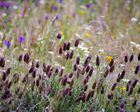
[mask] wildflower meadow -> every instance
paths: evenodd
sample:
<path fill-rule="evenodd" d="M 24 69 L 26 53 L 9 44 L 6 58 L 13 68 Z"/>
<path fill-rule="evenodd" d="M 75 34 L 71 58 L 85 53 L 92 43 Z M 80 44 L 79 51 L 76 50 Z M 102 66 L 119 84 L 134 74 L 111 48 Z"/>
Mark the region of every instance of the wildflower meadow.
<path fill-rule="evenodd" d="M 0 112 L 140 112 L 140 0 L 0 0 Z"/>

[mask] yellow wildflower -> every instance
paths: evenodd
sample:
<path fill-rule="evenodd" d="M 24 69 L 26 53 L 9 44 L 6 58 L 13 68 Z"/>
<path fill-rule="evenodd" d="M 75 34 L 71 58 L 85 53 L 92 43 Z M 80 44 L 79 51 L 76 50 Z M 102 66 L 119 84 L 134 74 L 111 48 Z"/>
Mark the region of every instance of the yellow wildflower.
<path fill-rule="evenodd" d="M 88 33 L 85 33 L 85 37 L 90 37 L 91 36 L 90 33 L 86 32 Z"/>
<path fill-rule="evenodd" d="M 81 15 L 85 13 L 84 10 L 79 10 L 78 13 L 81 14 Z"/>
<path fill-rule="evenodd" d="M 107 57 L 106 55 L 106 60 L 108 60 L 110 62 L 113 58 L 112 57 L 108 55 Z"/>
<path fill-rule="evenodd" d="M 122 91 L 126 91 L 126 87 L 124 86 L 120 88 Z"/>
<path fill-rule="evenodd" d="M 120 87 L 116 86 L 115 89 L 118 89 Z"/>

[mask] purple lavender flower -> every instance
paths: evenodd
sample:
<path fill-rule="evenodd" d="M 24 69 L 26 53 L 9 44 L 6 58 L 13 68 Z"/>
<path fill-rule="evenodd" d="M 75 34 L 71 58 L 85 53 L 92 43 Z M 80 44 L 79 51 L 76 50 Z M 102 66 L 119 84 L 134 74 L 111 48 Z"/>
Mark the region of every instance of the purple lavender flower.
<path fill-rule="evenodd" d="M 55 10 L 53 11 L 58 11 L 58 6 L 56 5 L 54 5 L 53 9 Z"/>
<path fill-rule="evenodd" d="M 5 39 L 4 44 L 9 48 L 11 45 L 10 41 L 6 40 Z"/>
<path fill-rule="evenodd" d="M 92 3 L 87 3 L 86 6 L 87 8 L 91 8 L 92 7 Z"/>
<path fill-rule="evenodd" d="M 56 0 L 60 3 L 62 3 L 64 1 L 62 0 Z"/>
<path fill-rule="evenodd" d="M 18 39 L 21 44 L 25 39 L 23 36 L 18 36 Z"/>
<path fill-rule="evenodd" d="M 24 17 L 25 15 L 25 13 L 23 11 L 21 14 L 21 17 Z"/>
<path fill-rule="evenodd" d="M 49 15 L 46 15 L 45 18 L 45 20 L 48 20 L 49 19 Z"/>

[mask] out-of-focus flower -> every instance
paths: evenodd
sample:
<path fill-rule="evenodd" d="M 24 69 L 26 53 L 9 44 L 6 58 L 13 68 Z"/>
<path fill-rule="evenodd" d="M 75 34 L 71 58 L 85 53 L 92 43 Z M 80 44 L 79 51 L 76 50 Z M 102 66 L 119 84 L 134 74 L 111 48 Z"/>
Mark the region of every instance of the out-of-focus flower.
<path fill-rule="evenodd" d="M 2 17 L 4 18 L 8 15 L 6 13 L 2 13 Z"/>
<path fill-rule="evenodd" d="M 85 12 L 84 10 L 79 10 L 78 13 L 82 15 L 86 13 Z"/>
<path fill-rule="evenodd" d="M 104 50 L 103 49 L 99 49 L 99 54 L 102 56 L 104 54 Z"/>
<path fill-rule="evenodd" d="M 131 19 L 131 23 L 132 22 L 134 23 L 138 21 L 138 19 L 134 17 L 132 17 Z"/>
<path fill-rule="evenodd" d="M 6 40 L 5 39 L 4 44 L 9 48 L 11 45 L 10 41 Z"/>
<path fill-rule="evenodd" d="M 18 39 L 21 44 L 24 40 L 24 37 L 22 36 L 18 36 Z"/>
<path fill-rule="evenodd" d="M 58 6 L 56 5 L 54 5 L 53 9 L 55 10 L 53 11 L 58 11 Z"/>
<path fill-rule="evenodd" d="M 86 34 L 85 32 L 85 37 L 90 37 L 91 35 L 91 34 L 87 32 Z"/>
<path fill-rule="evenodd" d="M 25 13 L 23 12 L 21 12 L 21 17 L 24 17 L 25 15 Z"/>
<path fill-rule="evenodd" d="M 46 15 L 45 18 L 45 20 L 48 20 L 49 19 L 49 15 Z"/>
<path fill-rule="evenodd" d="M 87 8 L 91 8 L 92 7 L 92 3 L 87 3 L 86 6 Z"/>
<path fill-rule="evenodd" d="M 60 3 L 62 3 L 64 1 L 62 0 L 56 0 Z"/>
<path fill-rule="evenodd" d="M 106 60 L 110 62 L 113 58 L 112 57 L 108 55 L 107 57 L 106 55 Z"/>
<path fill-rule="evenodd" d="M 16 6 L 15 4 L 13 7 L 14 10 L 17 10 L 18 8 L 17 4 Z"/>

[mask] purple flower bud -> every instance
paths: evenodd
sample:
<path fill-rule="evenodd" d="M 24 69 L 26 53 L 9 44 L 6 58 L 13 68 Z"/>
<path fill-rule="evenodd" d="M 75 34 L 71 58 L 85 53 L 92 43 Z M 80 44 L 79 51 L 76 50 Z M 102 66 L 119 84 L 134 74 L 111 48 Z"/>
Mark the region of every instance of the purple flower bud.
<path fill-rule="evenodd" d="M 106 78 L 107 77 L 109 72 L 108 69 L 107 69 L 104 74 L 104 78 Z"/>
<path fill-rule="evenodd" d="M 62 54 L 63 50 L 61 46 L 59 49 L 59 54 Z"/>
<path fill-rule="evenodd" d="M 110 67 L 114 65 L 114 60 L 112 59 L 109 64 Z"/>
<path fill-rule="evenodd" d="M 94 96 L 94 91 L 93 90 L 89 92 L 87 96 L 86 101 L 89 101 L 90 98 Z"/>
<path fill-rule="evenodd" d="M 61 80 L 62 85 L 65 86 L 67 82 L 67 77 L 65 75 Z"/>
<path fill-rule="evenodd" d="M 96 66 L 99 66 L 100 62 L 99 57 L 98 55 L 96 58 Z"/>
<path fill-rule="evenodd" d="M 92 89 L 95 89 L 97 84 L 96 80 L 93 84 Z"/>
<path fill-rule="evenodd" d="M 76 46 L 74 47 L 78 47 L 79 43 L 80 43 L 81 39 L 78 38 L 78 40 L 77 38 L 74 45 Z"/>
<path fill-rule="evenodd" d="M 0 67 L 4 67 L 5 65 L 5 61 L 4 57 L 0 57 Z"/>
<path fill-rule="evenodd" d="M 4 71 L 2 75 L 2 80 L 5 81 L 7 77 L 7 75 Z"/>
<path fill-rule="evenodd" d="M 18 60 L 21 61 L 23 56 L 24 55 L 19 55 Z"/>
<path fill-rule="evenodd" d="M 28 65 L 30 58 L 28 53 L 27 52 L 24 56 L 24 63 L 25 61 Z"/>
<path fill-rule="evenodd" d="M 138 82 L 138 80 L 136 78 L 132 84 L 132 88 L 134 88 Z"/>
<path fill-rule="evenodd" d="M 48 20 L 49 19 L 49 15 L 46 15 L 45 18 L 45 20 Z"/>
<path fill-rule="evenodd" d="M 113 98 L 113 93 L 109 94 L 108 95 L 108 99 L 112 100 Z"/>
<path fill-rule="evenodd" d="M 83 84 L 84 82 L 84 85 L 88 83 L 89 77 L 87 77 L 85 78 Z"/>
<path fill-rule="evenodd" d="M 138 55 L 138 61 L 140 61 L 140 52 Z"/>
<path fill-rule="evenodd" d="M 56 5 L 54 5 L 53 9 L 55 10 L 53 11 L 58 11 L 58 6 Z"/>
<path fill-rule="evenodd" d="M 88 64 L 86 68 L 86 73 L 88 73 L 90 69 L 90 66 Z"/>
<path fill-rule="evenodd" d="M 73 57 L 73 53 L 74 55 L 73 49 L 70 53 L 70 54 L 69 58 L 72 59 Z"/>
<path fill-rule="evenodd" d="M 39 68 L 40 64 L 39 66 L 39 61 L 37 61 L 36 64 L 36 68 Z"/>
<path fill-rule="evenodd" d="M 10 41 L 6 40 L 5 39 L 4 44 L 8 47 L 6 48 L 10 48 L 11 44 Z"/>
<path fill-rule="evenodd" d="M 120 107 L 122 110 L 125 106 L 125 101 L 122 101 L 120 105 Z"/>
<path fill-rule="evenodd" d="M 138 112 L 140 112 L 140 106 L 137 111 Z"/>
<path fill-rule="evenodd" d="M 74 71 L 78 70 L 77 69 L 77 65 L 75 63 L 74 65 Z"/>
<path fill-rule="evenodd" d="M 70 73 L 69 76 L 69 78 L 72 78 L 73 77 L 73 73 Z"/>
<path fill-rule="evenodd" d="M 94 70 L 92 66 L 89 72 L 88 76 L 92 76 L 93 70 Z"/>
<path fill-rule="evenodd" d="M 133 107 L 136 106 L 137 102 L 137 100 L 134 100 L 134 102 L 132 104 Z"/>
<path fill-rule="evenodd" d="M 115 65 L 112 65 L 110 68 L 110 72 L 113 72 L 115 68 Z"/>
<path fill-rule="evenodd" d="M 124 59 L 125 63 L 129 62 L 128 61 L 128 56 L 126 55 Z"/>
<path fill-rule="evenodd" d="M 11 97 L 11 94 L 9 90 L 8 90 L 6 91 L 5 91 L 1 97 L 1 99 L 5 100 L 10 97 Z"/>
<path fill-rule="evenodd" d="M 88 84 L 85 84 L 83 88 L 84 91 L 87 91 L 88 87 Z"/>
<path fill-rule="evenodd" d="M 135 74 L 138 74 L 139 70 L 139 65 L 137 65 L 135 69 Z"/>
<path fill-rule="evenodd" d="M 133 53 L 130 57 L 129 61 L 132 62 L 134 58 L 134 57 Z"/>
<path fill-rule="evenodd" d="M 69 50 L 70 48 L 70 44 L 72 43 L 68 42 L 66 43 L 67 45 L 66 50 Z"/>
<path fill-rule="evenodd" d="M 66 60 L 70 59 L 69 58 L 70 54 L 68 51 L 66 55 Z"/>
<path fill-rule="evenodd" d="M 67 47 L 66 41 L 63 45 L 63 50 L 66 51 Z"/>
<path fill-rule="evenodd" d="M 105 91 L 103 86 L 101 89 L 101 94 L 104 94 Z"/>
<path fill-rule="evenodd" d="M 86 6 L 87 8 L 91 8 L 92 7 L 92 3 L 87 3 Z"/>
<path fill-rule="evenodd" d="M 6 74 L 9 75 L 11 71 L 11 68 L 9 68 L 6 70 Z"/>
<path fill-rule="evenodd" d="M 62 76 L 64 71 L 64 69 L 61 69 L 60 74 L 60 76 Z"/>
<path fill-rule="evenodd" d="M 25 40 L 23 36 L 19 35 L 21 36 L 18 36 L 18 41 L 21 43 L 25 41 L 23 40 Z"/>
<path fill-rule="evenodd" d="M 32 74 L 32 77 L 35 78 L 36 76 L 36 70 L 34 70 Z"/>
<path fill-rule="evenodd" d="M 80 63 L 80 59 L 79 55 L 76 59 L 76 64 L 79 65 Z"/>
<path fill-rule="evenodd" d="M 114 90 L 117 85 L 117 83 L 114 83 L 111 89 L 113 92 Z"/>
<path fill-rule="evenodd" d="M 129 96 L 133 93 L 133 88 L 131 87 L 128 93 L 128 97 Z"/>
<path fill-rule="evenodd" d="M 58 33 L 57 36 L 58 39 L 61 39 L 62 36 L 61 33 Z"/>

